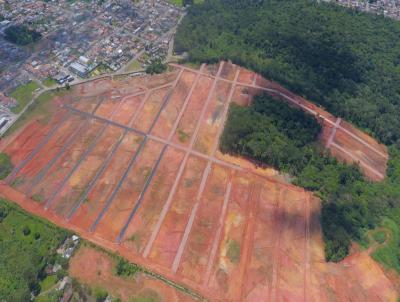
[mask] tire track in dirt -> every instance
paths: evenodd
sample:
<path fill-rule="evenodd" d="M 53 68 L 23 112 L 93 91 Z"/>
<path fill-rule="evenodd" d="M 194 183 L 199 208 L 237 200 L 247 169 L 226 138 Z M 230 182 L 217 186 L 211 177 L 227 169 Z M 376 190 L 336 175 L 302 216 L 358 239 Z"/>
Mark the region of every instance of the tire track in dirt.
<path fill-rule="evenodd" d="M 187 224 L 180 244 L 172 266 L 172 272 L 176 273 L 180 263 L 191 229 L 193 225 L 194 220 L 201 201 L 201 197 L 205 187 L 209 174 L 211 170 L 211 161 L 208 161 L 206 169 L 204 171 L 198 192 L 196 197 L 196 201 L 193 207 Z M 224 62 L 221 62 L 218 70 L 217 75 L 214 80 L 206 101 L 199 118 L 190 144 L 189 149 L 192 149 L 198 135 L 203 118 L 213 95 L 216 86 L 224 65 Z"/>
<path fill-rule="evenodd" d="M 150 252 L 154 242 L 160 230 L 162 224 L 167 214 L 172 202 L 172 199 L 175 193 L 187 162 L 189 156 L 189 152 L 186 152 L 178 171 L 175 181 L 171 189 L 167 199 L 161 212 L 158 220 L 148 242 L 147 243 L 142 256 L 146 259 Z M 196 79 L 193 83 L 190 91 L 188 95 L 182 108 L 183 109 L 180 113 L 176 121 L 169 137 L 168 140 L 170 142 L 179 124 L 179 122 L 184 113 L 195 88 L 199 81 L 200 77 L 200 73 L 197 73 Z M 194 142 L 195 137 L 192 137 L 191 146 Z M 201 67 L 200 72 L 204 67 L 204 63 Z M 192 148 L 188 148 L 189 151 Z"/>
<path fill-rule="evenodd" d="M 14 168 L 12 172 L 5 180 L 6 184 L 11 184 L 16 178 L 16 177 L 21 170 L 28 164 L 49 141 L 57 131 L 68 119 L 71 115 L 67 112 L 65 115 L 59 123 L 50 130 L 50 131 L 44 138 L 33 150 L 18 166 Z"/>
<path fill-rule="evenodd" d="M 181 68 L 179 75 L 178 75 L 169 91 L 164 97 L 162 104 L 153 121 L 151 125 L 139 147 L 136 151 L 122 177 L 119 181 L 116 187 L 113 191 L 111 195 L 108 199 L 105 206 L 100 213 L 95 221 L 90 228 L 90 232 L 94 232 L 97 226 L 100 222 L 111 205 L 115 197 L 124 183 L 126 178 L 134 165 L 138 157 L 141 153 L 148 140 L 147 136 L 152 130 L 158 119 L 162 111 L 168 102 L 172 93 L 173 89 L 176 87 L 177 83 L 181 76 L 183 72 Z M 158 164 L 161 160 L 159 157 Z M 161 151 L 161 155 L 165 154 Z"/>
<path fill-rule="evenodd" d="M 128 129 L 126 129 L 122 135 L 107 157 L 103 163 L 101 167 L 96 174 L 89 184 L 88 187 L 82 195 L 77 204 L 73 207 L 71 211 L 66 218 L 69 222 L 78 210 L 87 197 L 95 186 L 99 178 L 103 175 L 113 158 L 119 147 L 128 133 Z M 131 118 L 128 124 L 129 129 L 139 114 L 150 94 L 152 90 L 149 90 L 144 96 L 137 110 Z"/>
<path fill-rule="evenodd" d="M 279 278 L 280 256 L 281 236 L 285 225 L 284 222 L 285 217 L 282 217 L 283 212 L 281 209 L 281 205 L 284 198 L 285 193 L 285 189 L 280 188 L 278 203 L 276 210 L 276 217 L 277 221 L 276 224 L 280 226 L 275 243 L 273 255 L 272 278 L 270 295 L 269 296 L 269 301 L 275 302 L 277 299 L 277 293 L 279 285 Z"/>
<path fill-rule="evenodd" d="M 48 199 L 46 203 L 45 208 L 46 209 L 50 208 L 53 204 L 56 198 L 61 191 L 69 180 L 71 176 L 75 173 L 82 163 L 94 149 L 107 129 L 110 125 L 110 123 L 104 123 L 103 127 L 100 130 L 91 143 L 75 164 L 72 169 L 65 177 L 60 184 L 51 195 L 49 199 Z M 108 119 L 112 122 L 116 113 L 121 107 L 125 101 L 122 99 L 112 111 L 110 116 Z"/>

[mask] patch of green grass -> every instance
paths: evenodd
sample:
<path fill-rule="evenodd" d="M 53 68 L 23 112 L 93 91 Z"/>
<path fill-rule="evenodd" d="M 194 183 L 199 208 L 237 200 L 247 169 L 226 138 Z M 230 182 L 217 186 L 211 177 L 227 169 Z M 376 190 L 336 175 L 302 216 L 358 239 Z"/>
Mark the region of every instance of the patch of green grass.
<path fill-rule="evenodd" d="M 18 113 L 22 111 L 22 110 L 27 104 L 29 102 L 32 100 L 34 91 L 41 87 L 36 83 L 37 82 L 31 81 L 27 83 L 28 84 L 18 86 L 15 90 L 13 90 L 10 94 L 11 97 L 17 100 L 18 105 L 16 107 L 12 108 L 12 112 L 14 113 Z"/>
<path fill-rule="evenodd" d="M 5 179 L 11 172 L 13 168 L 13 163 L 12 165 L 11 159 L 9 155 L 5 153 L 0 153 L 0 180 Z"/>
<path fill-rule="evenodd" d="M 183 143 L 183 142 L 187 141 L 187 140 L 189 137 L 189 135 L 182 130 L 180 128 L 178 131 L 178 137 L 179 141 Z"/>
<path fill-rule="evenodd" d="M 36 98 L 35 102 L 30 105 L 24 113 L 6 132 L 3 136 L 8 136 L 23 126 L 33 117 L 38 117 L 38 122 L 45 123 L 50 119 L 51 113 L 49 109 L 49 103 L 54 97 L 58 95 L 60 96 L 67 91 L 64 89 L 60 89 L 59 91 L 55 90 L 50 91 L 46 91 Z"/>
<path fill-rule="evenodd" d="M 57 81 L 51 78 L 46 78 L 46 79 L 42 81 L 42 84 L 46 86 L 47 87 L 51 87 L 57 85 Z"/>
<path fill-rule="evenodd" d="M 48 290 L 54 286 L 58 281 L 58 279 L 56 275 L 52 275 L 48 276 L 40 282 L 41 290 L 43 292 Z"/>
<path fill-rule="evenodd" d="M 31 199 L 37 202 L 43 202 L 44 200 L 44 196 L 40 194 L 36 193 L 37 194 L 32 195 Z"/>
<path fill-rule="evenodd" d="M 170 3 L 177 6 L 182 7 L 183 5 L 183 0 L 169 0 Z"/>
<path fill-rule="evenodd" d="M 136 297 L 130 300 L 130 302 L 157 302 L 161 301 L 161 299 L 157 293 L 152 290 L 148 290 L 150 289 L 146 290 L 142 293 L 140 294 Z"/>
<path fill-rule="evenodd" d="M 381 231 L 377 231 L 372 234 L 372 236 L 377 243 L 382 244 L 386 241 L 386 233 L 384 231 L 380 230 Z"/>
<path fill-rule="evenodd" d="M 241 251 L 240 246 L 238 242 L 234 240 L 229 240 L 228 245 L 227 255 L 229 259 L 232 263 L 238 263 L 240 259 L 240 253 Z"/>
<path fill-rule="evenodd" d="M 381 263 L 385 268 L 390 269 L 395 269 L 400 274 L 400 228 L 398 224 L 393 220 L 388 218 L 384 218 L 382 222 L 382 226 L 390 231 L 391 235 L 390 238 L 386 238 L 387 241 L 386 244 L 376 249 L 372 254 L 372 258 L 376 261 Z"/>
<path fill-rule="evenodd" d="M 137 60 L 135 60 L 131 62 L 125 69 L 126 71 L 131 72 L 139 70 L 143 69 L 142 68 L 141 63 Z"/>

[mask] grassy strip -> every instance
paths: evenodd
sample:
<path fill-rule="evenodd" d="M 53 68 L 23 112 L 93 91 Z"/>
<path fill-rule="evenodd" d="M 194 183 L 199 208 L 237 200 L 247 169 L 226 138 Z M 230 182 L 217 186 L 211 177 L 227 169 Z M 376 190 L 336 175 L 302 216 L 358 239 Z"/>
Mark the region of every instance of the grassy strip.
<path fill-rule="evenodd" d="M 46 79 L 42 81 L 42 84 L 47 87 L 51 87 L 57 85 L 57 81 L 51 78 L 46 78 Z"/>
<path fill-rule="evenodd" d="M 66 91 L 66 89 L 60 89 L 58 90 L 46 91 L 39 95 L 36 99 L 19 118 L 5 133 L 3 136 L 5 137 L 12 134 L 23 126 L 34 116 L 38 116 L 37 121 L 43 123 L 47 122 L 50 117 L 50 112 L 48 104 L 55 96 L 59 96 L 63 95 Z"/>
<path fill-rule="evenodd" d="M 0 180 L 5 179 L 11 172 L 13 168 L 13 167 L 10 156 L 8 154 L 4 153 L 0 153 Z"/>
<path fill-rule="evenodd" d="M 17 113 L 21 112 L 24 107 L 31 101 L 33 97 L 34 91 L 40 87 L 36 82 L 32 81 L 31 81 L 27 83 L 28 84 L 18 86 L 15 90 L 13 90 L 10 94 L 11 97 L 17 100 L 17 106 L 12 108 L 12 112 L 17 114 Z"/>

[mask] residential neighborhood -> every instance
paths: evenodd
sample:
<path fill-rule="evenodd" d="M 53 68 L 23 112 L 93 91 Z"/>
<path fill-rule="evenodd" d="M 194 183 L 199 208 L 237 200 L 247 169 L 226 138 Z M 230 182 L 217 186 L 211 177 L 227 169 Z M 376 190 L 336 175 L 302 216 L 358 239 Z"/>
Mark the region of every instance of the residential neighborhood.
<path fill-rule="evenodd" d="M 323 0 L 329 2 L 334 2 L 340 5 L 371 13 L 382 15 L 398 20 L 400 19 L 400 0 Z"/>
<path fill-rule="evenodd" d="M 0 135 L 5 131 L 7 122 L 12 120 L 13 113 L 9 111 L 15 104 L 15 100 L 10 97 L 10 93 L 17 87 L 32 81 L 40 83 L 51 78 L 60 84 L 71 83 L 105 73 L 129 70 L 131 66 L 138 69 L 144 68 L 154 60 L 158 59 L 165 60 L 178 23 L 185 13 L 184 8 L 177 7 L 164 0 L 143 1 L 119 0 L 83 1 L 59 0 L 40 1 L 24 0 L 6 0 L 0 2 L 0 126 Z M 9 26 L 22 25 L 41 34 L 41 39 L 33 44 L 21 46 L 11 43 L 5 39 L 4 32 Z"/>

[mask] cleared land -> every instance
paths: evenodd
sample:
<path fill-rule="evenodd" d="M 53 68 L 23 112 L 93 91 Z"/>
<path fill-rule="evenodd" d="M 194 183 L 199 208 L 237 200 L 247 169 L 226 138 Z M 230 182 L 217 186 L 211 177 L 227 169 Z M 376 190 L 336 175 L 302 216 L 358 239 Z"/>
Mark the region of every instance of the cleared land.
<path fill-rule="evenodd" d="M 254 95 L 266 91 L 319 117 L 324 126 L 320 141 L 340 159 L 359 163 L 362 169 L 373 181 L 384 178 L 387 159 L 386 148 L 352 126 L 277 85 L 235 65 L 223 62 L 214 66 L 201 66 L 200 71 L 173 64 L 175 70 L 166 74 L 149 77 L 124 77 L 94 81 L 71 88 L 71 93 L 58 99 L 48 122 L 39 124 L 33 119 L 25 123 L 25 129 L 11 136 L 3 151 L 11 155 L 15 170 L 0 187 L 0 194 L 20 204 L 28 210 L 76 231 L 86 238 L 197 292 L 213 301 L 329 301 L 333 295 L 341 301 L 390 301 L 396 299 L 396 289 L 378 265 L 367 255 L 359 253 L 338 264 L 324 263 L 323 243 L 319 221 L 320 201 L 304 190 L 286 183 L 269 171 L 261 171 L 245 161 L 220 154 L 217 149 L 230 102 L 247 105 Z"/>
<path fill-rule="evenodd" d="M 119 297 L 123 301 L 142 301 L 165 302 L 181 302 L 198 301 L 188 295 L 178 291 L 157 279 L 153 278 L 146 274 L 138 271 L 133 277 L 120 277 L 115 275 L 116 260 L 111 257 L 104 252 L 94 249 L 90 247 L 84 246 L 70 259 L 69 272 L 72 277 L 76 278 L 81 282 L 95 288 L 104 288 L 115 297 Z"/>

